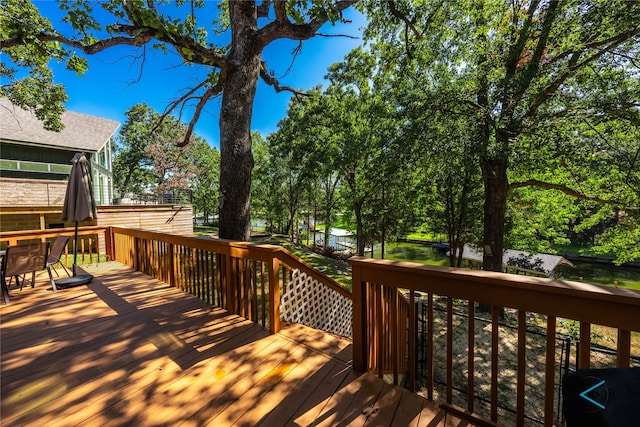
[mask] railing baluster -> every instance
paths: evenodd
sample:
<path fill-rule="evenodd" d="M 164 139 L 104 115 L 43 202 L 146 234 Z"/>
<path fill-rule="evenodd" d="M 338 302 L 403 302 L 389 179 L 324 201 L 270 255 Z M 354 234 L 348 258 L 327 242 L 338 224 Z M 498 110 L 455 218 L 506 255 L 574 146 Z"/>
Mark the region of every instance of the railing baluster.
<path fill-rule="evenodd" d="M 265 263 L 260 261 L 260 284 L 261 296 L 260 294 L 261 302 L 261 324 L 264 328 L 266 324 L 266 316 L 265 285 Z"/>
<path fill-rule="evenodd" d="M 377 324 L 376 332 L 377 358 L 378 375 L 381 379 L 383 377 L 385 341 L 383 330 L 384 325 L 383 320 L 383 307 L 384 289 L 383 285 L 374 284 L 377 293 L 376 300 L 376 326 Z"/>
<path fill-rule="evenodd" d="M 447 297 L 446 329 L 446 400 L 448 403 L 452 403 L 453 379 L 453 312 L 453 302 L 452 297 Z"/>
<path fill-rule="evenodd" d="M 416 356 L 416 347 L 417 329 L 415 320 L 417 319 L 416 312 L 415 291 L 411 290 L 409 293 L 409 305 L 408 309 L 409 311 L 408 315 L 409 319 L 408 344 L 409 348 L 408 363 L 409 389 L 410 391 L 415 392 L 416 388 L 416 373 L 417 369 Z"/>
<path fill-rule="evenodd" d="M 499 307 L 492 305 L 491 308 L 492 325 L 491 340 L 491 421 L 497 421 L 498 417 L 497 406 L 498 408 L 498 361 L 499 343 L 498 339 L 499 325 Z"/>
<path fill-rule="evenodd" d="M 238 314 L 238 311 L 236 297 L 236 288 L 232 285 L 237 283 L 237 276 L 236 272 L 234 259 L 230 253 L 226 255 L 226 270 L 225 285 L 227 293 L 227 303 L 225 309 L 232 314 Z"/>
<path fill-rule="evenodd" d="M 616 367 L 622 368 L 630 366 L 630 358 L 631 340 L 631 336 L 630 331 L 626 330 L 618 330 L 617 345 L 617 350 Z"/>
<path fill-rule="evenodd" d="M 257 268 L 257 263 L 256 259 L 251 261 L 252 269 L 251 267 L 252 277 L 251 285 L 252 291 L 252 303 L 251 314 L 253 322 L 258 323 L 258 310 L 257 297 L 258 299 L 257 290 L 257 279 L 258 275 Z"/>
<path fill-rule="evenodd" d="M 520 427 L 524 426 L 525 404 L 525 390 L 526 368 L 526 348 L 527 334 L 526 311 L 522 310 L 518 310 L 518 330 L 517 353 L 517 368 L 516 391 L 516 425 Z"/>
<path fill-rule="evenodd" d="M 545 427 L 552 427 L 554 420 L 554 401 L 555 379 L 555 371 L 556 365 L 555 360 L 556 320 L 555 316 L 547 316 L 546 341 L 545 379 L 544 412 L 544 423 Z"/>
<path fill-rule="evenodd" d="M 200 289 L 201 284 L 200 283 L 200 250 L 195 247 L 192 251 L 192 275 L 193 279 L 192 294 L 193 295 L 200 299 L 201 298 Z"/>
<path fill-rule="evenodd" d="M 588 369 L 590 366 L 590 358 L 591 336 L 591 324 L 586 322 L 580 322 L 580 334 L 579 349 L 578 360 L 577 365 L 578 369 Z"/>
<path fill-rule="evenodd" d="M 389 316 L 392 321 L 389 324 L 390 330 L 391 362 L 393 373 L 393 382 L 396 386 L 398 382 L 399 345 L 398 332 L 401 317 L 398 308 L 398 292 L 396 288 L 389 287 L 390 299 L 390 311 Z"/>
<path fill-rule="evenodd" d="M 207 251 L 207 266 L 208 288 L 208 300 L 211 305 L 217 305 L 216 296 L 216 260 L 215 253 L 211 251 Z"/>
<path fill-rule="evenodd" d="M 433 293 L 428 293 L 427 328 L 427 364 L 426 368 L 427 382 L 427 394 L 429 399 L 433 401 L 434 379 L 434 364 L 433 357 L 434 359 L 433 338 Z"/>
<path fill-rule="evenodd" d="M 207 300 L 206 283 L 206 261 L 205 257 L 207 252 L 201 249 L 198 249 L 198 260 L 199 282 L 199 298 L 205 301 Z"/>
<path fill-rule="evenodd" d="M 473 413 L 474 409 L 474 359 L 475 347 L 474 343 L 475 333 L 475 302 L 470 300 L 468 303 L 468 340 L 467 363 L 468 374 L 467 381 L 467 410 Z"/>
<path fill-rule="evenodd" d="M 226 298 L 225 285 L 224 281 L 226 276 L 225 270 L 226 266 L 226 261 L 224 255 L 220 253 L 215 253 L 216 263 L 216 271 L 215 275 L 216 279 L 216 288 L 218 301 L 217 302 L 218 307 L 224 308 L 227 304 Z"/>

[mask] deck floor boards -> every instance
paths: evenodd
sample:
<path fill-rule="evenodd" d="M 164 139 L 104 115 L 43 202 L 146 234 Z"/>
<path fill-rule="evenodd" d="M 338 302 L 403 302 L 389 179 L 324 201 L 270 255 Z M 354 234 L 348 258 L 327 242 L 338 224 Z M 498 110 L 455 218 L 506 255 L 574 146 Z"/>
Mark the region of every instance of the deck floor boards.
<path fill-rule="evenodd" d="M 246 320 L 206 304 L 187 294 L 115 262 L 109 262 L 84 268 L 96 278 L 87 285 L 51 292 L 46 276 L 39 275 L 35 289 L 11 290 L 11 304 L 0 306 L 1 395 L 0 422 L 3 426 L 20 426 L 32 423 L 50 426 L 222 426 L 231 425 L 244 426 L 369 425 L 373 426 L 446 425 L 459 425 L 452 417 L 445 417 L 436 404 L 385 382 L 370 374 L 357 375 L 351 368 L 351 342 L 299 325 L 289 325 L 277 334 L 271 334 L 265 329 Z"/>

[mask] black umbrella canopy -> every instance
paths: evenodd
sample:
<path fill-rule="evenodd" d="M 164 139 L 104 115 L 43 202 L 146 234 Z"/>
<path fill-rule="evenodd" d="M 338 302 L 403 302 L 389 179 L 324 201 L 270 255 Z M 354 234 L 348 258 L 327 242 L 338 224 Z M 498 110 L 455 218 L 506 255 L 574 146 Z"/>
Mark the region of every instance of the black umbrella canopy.
<path fill-rule="evenodd" d="M 96 218 L 97 214 L 89 163 L 84 153 L 77 153 L 72 160 L 72 168 L 69 176 L 62 213 L 62 220 L 75 222 L 74 250 L 73 271 L 73 277 L 57 281 L 56 284 L 62 286 L 74 286 L 80 284 L 88 283 L 94 276 L 88 275 L 77 276 L 77 269 L 78 226 L 79 221 L 92 220 Z"/>
<path fill-rule="evenodd" d="M 62 220 L 80 222 L 78 221 L 92 220 L 97 217 L 96 206 L 88 160 L 83 153 L 77 153 L 71 161 L 72 167 L 67 186 L 65 198 L 62 213 Z"/>

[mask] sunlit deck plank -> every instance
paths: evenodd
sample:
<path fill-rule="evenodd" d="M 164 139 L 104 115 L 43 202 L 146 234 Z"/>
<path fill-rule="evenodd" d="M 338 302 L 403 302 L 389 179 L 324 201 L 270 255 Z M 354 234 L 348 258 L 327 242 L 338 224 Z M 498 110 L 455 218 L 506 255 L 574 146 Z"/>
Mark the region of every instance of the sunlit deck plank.
<path fill-rule="evenodd" d="M 53 292 L 47 289 L 46 278 L 39 278 L 35 289 L 11 290 L 11 305 L 1 307 L 2 425 L 23 425 L 37 421 L 40 425 L 242 425 L 365 425 L 405 425 L 405 420 L 420 420 L 421 425 L 438 414 L 435 405 L 370 375 L 356 375 L 351 368 L 351 342 L 299 325 L 292 325 L 275 335 L 252 323 L 206 304 L 176 289 L 116 263 L 104 263 L 87 269 L 96 277 L 89 285 Z"/>

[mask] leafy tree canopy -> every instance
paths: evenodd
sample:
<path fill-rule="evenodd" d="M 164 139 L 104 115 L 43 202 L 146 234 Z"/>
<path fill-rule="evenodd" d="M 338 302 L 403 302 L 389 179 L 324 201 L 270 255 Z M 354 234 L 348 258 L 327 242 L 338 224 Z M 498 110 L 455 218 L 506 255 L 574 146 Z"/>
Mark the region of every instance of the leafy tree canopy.
<path fill-rule="evenodd" d="M 516 1 L 482 0 L 454 1 L 430 0 L 415 2 L 393 0 L 386 2 L 363 2 L 370 22 L 365 34 L 393 77 L 405 100 L 400 104 L 407 114 L 408 129 L 436 113 L 465 117 L 473 138 L 472 150 L 482 171 L 484 190 L 484 247 L 492 247 L 496 257 L 485 254 L 484 269 L 500 271 L 505 240 L 508 196 L 514 189 L 532 186 L 561 192 L 576 198 L 606 205 L 610 213 L 634 206 L 638 187 L 632 178 L 638 169 L 637 125 L 640 115 L 637 56 L 640 51 L 640 3 L 624 1 Z M 608 126 L 628 130 L 616 133 L 620 142 L 614 142 L 603 129 Z"/>

